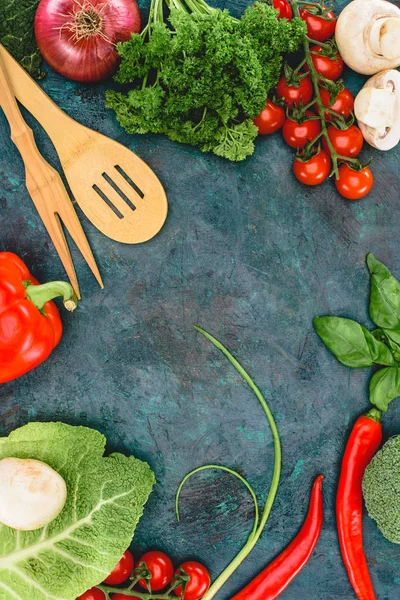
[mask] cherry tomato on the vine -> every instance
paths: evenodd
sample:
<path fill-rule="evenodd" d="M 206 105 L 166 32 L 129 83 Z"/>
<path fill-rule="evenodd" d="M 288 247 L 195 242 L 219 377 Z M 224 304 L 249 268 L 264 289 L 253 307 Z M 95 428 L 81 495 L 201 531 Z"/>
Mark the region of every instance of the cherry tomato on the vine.
<path fill-rule="evenodd" d="M 140 600 L 138 597 L 134 596 L 128 596 L 125 594 L 119 593 L 117 593 L 112 595 L 112 600 Z"/>
<path fill-rule="evenodd" d="M 329 155 L 323 150 L 319 150 L 319 152 L 306 161 L 303 161 L 296 157 L 293 163 L 293 171 L 296 178 L 302 183 L 309 186 L 313 186 L 318 185 L 325 181 L 329 175 L 331 170 L 331 161 Z"/>
<path fill-rule="evenodd" d="M 316 45 L 311 47 L 311 57 L 315 70 L 321 75 L 327 79 L 335 81 L 339 78 L 343 71 L 344 65 L 343 60 L 338 52 L 331 58 L 320 53 L 323 51 L 321 46 Z"/>
<path fill-rule="evenodd" d="M 365 167 L 360 171 L 352 169 L 346 164 L 342 164 L 339 168 L 339 179 L 335 179 L 335 184 L 338 191 L 344 198 L 351 200 L 357 200 L 366 196 L 372 189 L 374 182 L 374 178 L 371 170 L 367 167 Z"/>
<path fill-rule="evenodd" d="M 330 106 L 331 97 L 329 91 L 324 88 L 320 88 L 320 94 L 323 105 L 333 111 L 341 115 L 346 119 L 349 117 L 354 108 L 354 98 L 352 94 L 349 89 L 345 88 L 338 94 L 334 103 Z M 325 113 L 325 120 L 332 121 L 333 115 L 327 111 Z"/>
<path fill-rule="evenodd" d="M 356 125 L 352 125 L 344 130 L 338 129 L 332 125 L 330 125 L 327 130 L 328 136 L 336 153 L 342 156 L 352 158 L 358 156 L 363 146 L 363 142 L 364 142 L 362 134 L 360 130 Z M 323 147 L 329 154 L 329 147 L 325 139 L 323 139 Z"/>
<path fill-rule="evenodd" d="M 294 105 L 300 106 L 300 103 L 307 105 L 313 97 L 313 87 L 312 82 L 309 76 L 303 77 L 299 82 L 298 86 L 287 85 L 286 77 L 282 76 L 278 83 L 276 90 L 278 97 L 283 98 L 286 104 L 290 107 Z"/>
<path fill-rule="evenodd" d="M 257 127 L 260 135 L 268 135 L 273 133 L 279 130 L 282 126 L 285 120 L 285 111 L 281 106 L 275 105 L 272 101 L 268 99 L 265 107 L 258 116 L 254 119 L 254 123 Z"/>
<path fill-rule="evenodd" d="M 273 0 L 273 5 L 275 9 L 279 12 L 278 18 L 285 18 L 291 21 L 293 14 L 292 8 L 288 0 Z"/>
<path fill-rule="evenodd" d="M 110 574 L 103 582 L 110 585 L 114 585 L 122 583 L 128 579 L 132 572 L 134 567 L 134 560 L 132 554 L 127 550 L 122 557 L 114 569 Z"/>
<path fill-rule="evenodd" d="M 95 587 L 93 587 L 85 592 L 76 599 L 79 600 L 106 600 L 106 597 L 103 591 Z"/>
<path fill-rule="evenodd" d="M 307 25 L 307 35 L 313 40 L 323 42 L 331 38 L 334 33 L 336 26 L 336 18 L 333 11 L 329 11 L 324 17 L 322 16 L 314 15 L 307 12 L 307 5 L 304 5 L 300 10 L 300 15 Z"/>
<path fill-rule="evenodd" d="M 151 579 L 148 580 L 152 592 L 161 590 L 167 586 L 172 580 L 174 573 L 174 567 L 169 557 L 165 553 L 158 551 L 149 551 L 142 556 L 137 564 L 139 568 L 141 563 L 144 563 L 151 574 Z M 147 583 L 145 579 L 140 579 L 138 582 L 142 588 L 147 589 Z"/>
<path fill-rule="evenodd" d="M 321 124 L 319 119 L 311 118 L 305 119 L 301 124 L 290 118 L 287 118 L 284 123 L 282 133 L 283 133 L 283 137 L 286 143 L 293 148 L 299 149 L 303 149 L 306 144 L 314 139 L 321 131 Z M 311 117 L 315 117 L 315 114 L 311 111 L 306 111 L 306 116 Z"/>
<path fill-rule="evenodd" d="M 210 586 L 211 580 L 208 570 L 200 563 L 193 561 L 188 561 L 181 564 L 175 573 L 177 576 L 182 568 L 191 579 L 187 582 L 183 598 L 185 600 L 198 600 L 202 598 Z M 183 590 L 181 586 L 174 589 L 174 593 L 181 597 Z"/>

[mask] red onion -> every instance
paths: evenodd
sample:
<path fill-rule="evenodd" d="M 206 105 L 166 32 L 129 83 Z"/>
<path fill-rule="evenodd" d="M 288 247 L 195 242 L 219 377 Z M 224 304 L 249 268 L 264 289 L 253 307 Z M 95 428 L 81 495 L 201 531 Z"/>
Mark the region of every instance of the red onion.
<path fill-rule="evenodd" d="M 135 0 L 41 0 L 35 17 L 35 32 L 38 45 L 45 59 L 54 70 L 71 79 L 84 82 L 92 82 L 101 80 L 115 72 L 118 64 L 118 56 L 115 43 L 128 40 L 132 34 L 140 31 L 141 23 L 140 12 Z"/>

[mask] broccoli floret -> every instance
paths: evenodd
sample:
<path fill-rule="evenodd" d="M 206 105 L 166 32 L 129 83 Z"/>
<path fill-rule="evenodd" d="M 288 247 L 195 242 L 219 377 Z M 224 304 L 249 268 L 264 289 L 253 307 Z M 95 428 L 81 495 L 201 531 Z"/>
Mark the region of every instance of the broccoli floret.
<path fill-rule="evenodd" d="M 394 543 L 400 543 L 400 435 L 390 439 L 376 455 L 368 466 L 363 477 L 363 492 L 366 505 L 369 516 L 375 520 L 379 529 L 388 540 Z"/>

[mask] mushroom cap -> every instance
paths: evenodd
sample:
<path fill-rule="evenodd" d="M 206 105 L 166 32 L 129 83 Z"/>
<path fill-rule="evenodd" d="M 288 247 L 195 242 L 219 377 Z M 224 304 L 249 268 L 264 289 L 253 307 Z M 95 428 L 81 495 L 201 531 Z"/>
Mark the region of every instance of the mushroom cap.
<path fill-rule="evenodd" d="M 6 458 L 0 461 L 0 523 L 12 528 L 25 531 L 39 529 L 54 520 L 61 512 L 65 504 L 67 496 L 66 484 L 61 476 L 48 465 L 40 461 L 32 459 Z"/>
<path fill-rule="evenodd" d="M 385 0 L 354 0 L 343 9 L 338 18 L 335 32 L 335 36 L 339 51 L 345 63 L 356 72 L 368 75 L 374 74 L 386 69 L 400 67 L 400 55 L 394 56 L 397 52 L 398 45 L 397 38 L 395 35 L 396 45 L 391 42 L 393 35 L 397 30 L 397 18 L 400 23 L 400 9 L 394 4 Z M 390 58 L 376 52 L 376 43 L 391 47 L 391 54 Z M 370 36 L 372 31 L 373 42 L 371 46 Z M 389 22 L 385 24 L 385 18 L 390 18 Z M 382 21 L 382 31 L 380 25 L 376 21 Z"/>
<path fill-rule="evenodd" d="M 369 144 L 378 149 L 386 151 L 395 147 L 400 142 L 400 72 L 393 69 L 389 69 L 376 74 L 367 81 L 355 100 L 355 114 L 364 138 Z"/>

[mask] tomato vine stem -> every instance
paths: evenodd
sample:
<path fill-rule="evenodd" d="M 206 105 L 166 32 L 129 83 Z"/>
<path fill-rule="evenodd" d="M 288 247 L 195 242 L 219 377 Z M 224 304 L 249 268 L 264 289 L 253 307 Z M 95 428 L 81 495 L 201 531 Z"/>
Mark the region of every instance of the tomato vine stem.
<path fill-rule="evenodd" d="M 315 68 L 312 60 L 310 46 L 310 41 L 312 42 L 308 36 L 304 36 L 303 45 L 305 57 L 309 72 L 313 85 L 315 96 L 315 100 L 320 118 L 321 123 L 322 135 L 324 136 L 330 152 L 332 163 L 332 175 L 333 173 L 338 180 L 339 176 L 339 168 L 338 164 L 339 160 L 343 158 L 336 153 L 328 134 L 325 118 L 325 113 L 327 109 L 324 105 L 321 98 L 319 85 L 320 77 Z M 299 0 L 292 0 L 291 2 L 294 14 L 296 17 L 300 18 L 299 5 L 306 3 Z M 314 42 L 320 45 L 324 45 L 320 42 Z M 346 158 L 346 162 L 350 159 Z"/>

